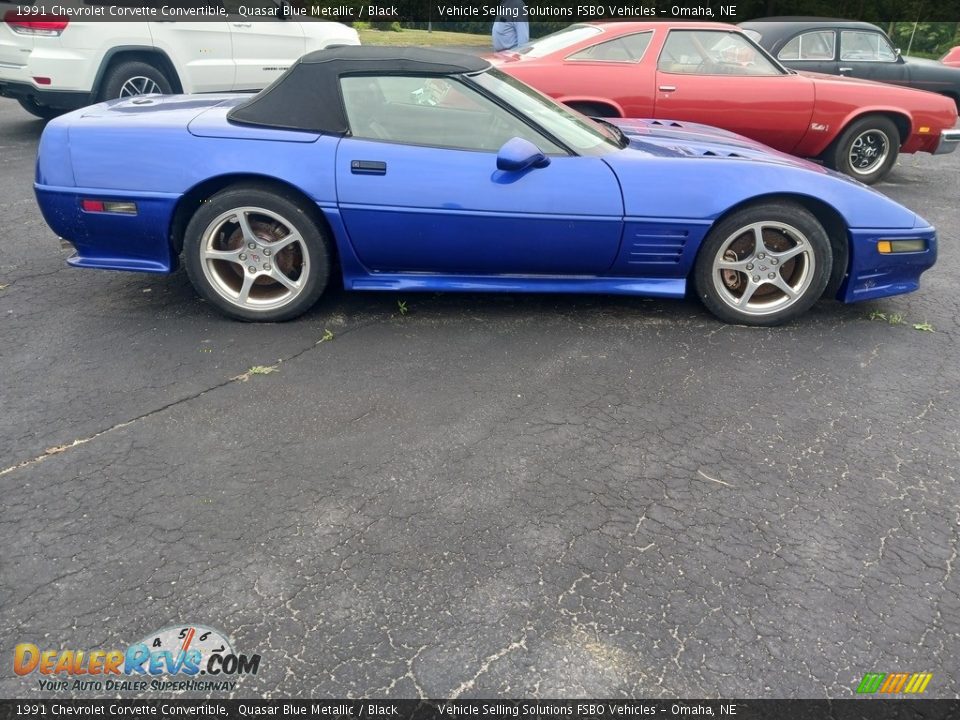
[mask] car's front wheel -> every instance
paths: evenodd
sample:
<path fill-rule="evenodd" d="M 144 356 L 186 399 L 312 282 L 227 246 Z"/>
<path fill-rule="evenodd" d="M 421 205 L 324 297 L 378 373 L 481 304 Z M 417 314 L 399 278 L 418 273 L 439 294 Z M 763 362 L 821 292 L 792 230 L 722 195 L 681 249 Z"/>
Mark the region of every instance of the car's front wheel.
<path fill-rule="evenodd" d="M 239 320 L 268 322 L 289 320 L 300 315 L 314 305 L 327 286 L 331 264 L 330 244 L 319 220 L 294 197 L 272 189 L 243 185 L 226 189 L 204 202 L 191 219 L 185 231 L 183 252 L 188 276 L 199 293 L 226 315 Z"/>
<path fill-rule="evenodd" d="M 870 115 L 852 123 L 825 153 L 824 160 L 828 166 L 853 177 L 866 184 L 873 184 L 883 178 L 893 167 L 899 154 L 901 138 L 898 128 L 889 118 L 879 115 Z"/>
<path fill-rule="evenodd" d="M 722 320 L 737 324 L 767 326 L 777 325 L 795 318 L 810 308 L 823 293 L 831 274 L 832 256 L 830 241 L 822 225 L 810 212 L 800 206 L 784 202 L 769 202 L 737 211 L 717 224 L 710 232 L 700 248 L 694 271 L 694 282 L 698 296 L 709 310 Z"/>

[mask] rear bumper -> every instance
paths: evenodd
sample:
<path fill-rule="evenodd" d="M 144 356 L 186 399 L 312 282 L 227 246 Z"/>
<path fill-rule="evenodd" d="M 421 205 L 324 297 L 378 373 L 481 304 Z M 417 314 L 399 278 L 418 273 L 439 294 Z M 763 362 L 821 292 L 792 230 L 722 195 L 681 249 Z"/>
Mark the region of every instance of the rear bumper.
<path fill-rule="evenodd" d="M 950 129 L 942 131 L 940 137 L 938 145 L 933 154 L 945 154 L 954 152 L 960 144 L 960 129 Z"/>
<path fill-rule="evenodd" d="M 46 222 L 57 235 L 75 247 L 77 254 L 67 260 L 69 264 L 76 267 L 159 273 L 169 273 L 176 268 L 176 258 L 173 253 L 168 232 L 173 211 L 179 196 L 165 193 L 124 193 L 92 189 L 54 187 L 35 183 L 35 191 L 39 206 Z M 137 203 L 137 214 L 130 215 L 83 211 L 81 201 L 85 198 L 133 202 Z"/>
<path fill-rule="evenodd" d="M 38 88 L 27 82 L 10 81 L 0 79 L 0 96 L 15 99 L 23 98 L 32 100 L 41 105 L 58 109 L 71 110 L 80 108 L 90 104 L 92 100 L 91 94 L 88 92 L 57 90 L 46 90 Z"/>
<path fill-rule="evenodd" d="M 888 230 L 878 229 L 854 229 L 850 231 L 852 238 L 849 275 L 838 292 L 838 299 L 848 303 L 880 298 L 912 292 L 918 289 L 921 274 L 935 264 L 937 257 L 937 239 L 934 227 L 924 225 L 909 229 Z M 921 252 L 882 254 L 878 251 L 878 243 L 882 240 L 894 240 L 899 239 L 924 239 L 927 249 Z"/>

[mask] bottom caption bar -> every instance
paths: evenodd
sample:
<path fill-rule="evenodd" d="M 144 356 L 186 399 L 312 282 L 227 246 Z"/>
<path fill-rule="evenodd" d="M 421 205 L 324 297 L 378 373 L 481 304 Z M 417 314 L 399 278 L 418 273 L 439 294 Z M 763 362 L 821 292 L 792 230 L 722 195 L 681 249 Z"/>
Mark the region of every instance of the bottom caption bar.
<path fill-rule="evenodd" d="M 859 720 L 888 719 L 935 720 L 960 717 L 960 700 L 866 699 L 834 700 L 602 700 L 330 700 L 137 700 L 46 699 L 42 700 L 0 700 L 0 718 L 85 717 L 168 718 L 260 718 L 270 716 L 283 718 L 367 720 L 373 718 L 400 718 L 404 720 L 444 720 L 461 718 L 551 720 L 557 718 L 587 718 L 591 719 L 709 717 L 742 720 L 818 720 L 822 718 Z"/>

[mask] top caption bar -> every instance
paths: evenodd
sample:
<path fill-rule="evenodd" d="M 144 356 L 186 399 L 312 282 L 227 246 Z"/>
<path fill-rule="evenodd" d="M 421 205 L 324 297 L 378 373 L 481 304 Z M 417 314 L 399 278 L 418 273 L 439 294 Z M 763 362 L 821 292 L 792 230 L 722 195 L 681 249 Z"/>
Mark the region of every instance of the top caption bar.
<path fill-rule="evenodd" d="M 100 22 L 158 21 L 222 22 L 238 19 L 271 22 L 299 21 L 382 22 L 429 22 L 436 23 L 493 22 L 511 3 L 483 2 L 431 2 L 427 0 L 399 0 L 392 2 L 381 0 L 221 0 L 194 2 L 71 0 L 36 0 L 22 3 L 0 3 L 0 15 L 22 18 L 67 17 L 75 21 Z M 549 22 L 691 20 L 735 23 L 764 16 L 768 9 L 768 0 L 748 0 L 733 3 L 608 0 L 601 2 L 559 0 L 531 1 L 526 3 L 526 19 L 532 22 Z M 873 0 L 857 3 L 858 16 L 849 18 L 880 22 L 916 20 L 916 17 L 889 17 L 891 4 Z M 836 14 L 821 0 L 794 0 L 776 5 L 781 14 L 820 16 Z M 937 3 L 923 9 L 922 21 L 960 22 L 960 8 L 954 3 Z M 905 4 L 898 12 L 906 13 Z"/>

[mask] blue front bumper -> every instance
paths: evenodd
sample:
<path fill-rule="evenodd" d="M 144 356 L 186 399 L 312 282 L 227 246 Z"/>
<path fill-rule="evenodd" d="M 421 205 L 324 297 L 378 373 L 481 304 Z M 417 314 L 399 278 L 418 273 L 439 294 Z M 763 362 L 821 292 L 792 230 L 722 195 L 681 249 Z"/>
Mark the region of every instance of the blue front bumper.
<path fill-rule="evenodd" d="M 920 275 L 935 264 L 937 256 L 937 239 L 935 229 L 929 225 L 924 224 L 911 229 L 886 230 L 878 229 L 851 229 L 851 253 L 848 276 L 838 293 L 838 299 L 848 303 L 874 299 L 911 292 L 919 288 Z M 918 252 L 881 254 L 876 248 L 881 240 L 922 239 L 926 244 L 926 250 Z"/>

